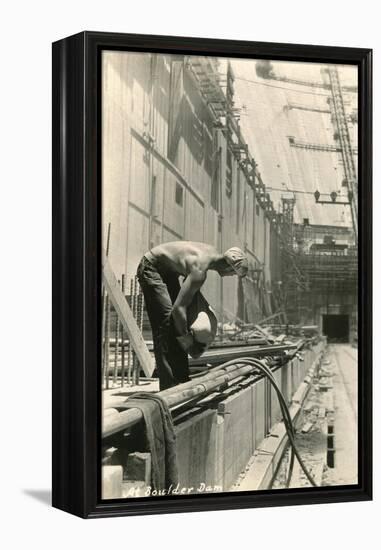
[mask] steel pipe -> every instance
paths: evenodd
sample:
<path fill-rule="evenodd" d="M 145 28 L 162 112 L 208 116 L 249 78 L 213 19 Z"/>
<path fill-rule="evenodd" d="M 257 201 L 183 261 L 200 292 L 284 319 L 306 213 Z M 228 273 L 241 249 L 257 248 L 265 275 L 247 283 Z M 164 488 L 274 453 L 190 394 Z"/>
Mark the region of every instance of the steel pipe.
<path fill-rule="evenodd" d="M 165 400 L 169 407 L 178 406 L 198 396 L 205 396 L 226 386 L 235 379 L 251 374 L 257 368 L 253 365 L 245 365 L 236 360 L 236 364 L 228 364 L 214 372 L 209 373 L 192 381 L 170 388 L 158 393 Z M 120 412 L 118 418 L 114 417 L 107 417 L 103 419 L 102 436 L 106 438 L 114 434 L 130 427 L 139 422 L 142 418 L 142 412 L 138 409 L 127 409 Z M 120 409 L 121 405 L 115 404 L 113 408 Z"/>

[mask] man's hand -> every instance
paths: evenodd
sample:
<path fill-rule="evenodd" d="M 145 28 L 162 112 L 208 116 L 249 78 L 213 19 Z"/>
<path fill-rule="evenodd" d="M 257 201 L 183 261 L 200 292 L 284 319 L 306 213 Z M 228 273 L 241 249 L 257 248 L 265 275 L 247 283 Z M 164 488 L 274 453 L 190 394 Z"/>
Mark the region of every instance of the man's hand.
<path fill-rule="evenodd" d="M 186 335 L 177 337 L 177 340 L 180 345 L 192 358 L 196 358 L 200 357 L 207 347 L 206 344 L 198 342 L 195 340 L 192 332 L 188 332 Z"/>
<path fill-rule="evenodd" d="M 193 334 L 192 332 L 188 332 L 187 334 L 180 336 L 176 338 L 181 347 L 182 347 L 184 351 L 188 352 L 188 351 L 194 344 L 194 339 Z"/>
<path fill-rule="evenodd" d="M 188 349 L 188 354 L 194 359 L 196 359 L 200 357 L 204 352 L 207 346 L 205 344 L 194 341 L 193 345 Z"/>
<path fill-rule="evenodd" d="M 194 266 L 184 281 L 181 287 L 172 309 L 172 316 L 176 330 L 181 335 L 186 335 L 188 329 L 187 324 L 187 308 L 191 303 L 194 296 L 206 280 L 206 272 Z"/>

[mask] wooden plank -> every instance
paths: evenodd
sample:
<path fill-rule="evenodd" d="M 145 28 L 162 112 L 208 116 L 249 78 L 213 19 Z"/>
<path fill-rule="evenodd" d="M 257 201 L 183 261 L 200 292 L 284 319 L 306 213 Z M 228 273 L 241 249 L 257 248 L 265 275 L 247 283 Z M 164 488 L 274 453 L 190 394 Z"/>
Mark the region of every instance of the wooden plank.
<path fill-rule="evenodd" d="M 258 325 L 254 325 L 255 329 L 262 334 L 265 338 L 267 343 L 269 344 L 273 342 L 274 342 L 274 338 L 271 337 L 265 329 L 263 329 L 257 324 Z"/>
<path fill-rule="evenodd" d="M 128 334 L 130 341 L 145 374 L 148 377 L 152 376 L 154 369 L 154 362 L 152 358 L 126 299 L 122 292 L 120 287 L 107 258 L 103 254 L 103 280 L 108 294 L 124 328 Z"/>
<path fill-rule="evenodd" d="M 319 407 L 318 416 L 320 418 L 324 418 L 326 415 L 326 411 L 325 407 Z"/>
<path fill-rule="evenodd" d="M 191 366 L 195 366 L 202 365 L 207 363 L 212 364 L 220 364 L 227 361 L 244 357 L 261 357 L 269 355 L 280 354 L 284 351 L 287 351 L 298 348 L 296 344 L 289 344 L 285 345 L 276 345 L 254 346 L 249 346 L 243 345 L 240 347 L 236 347 L 213 349 L 209 349 L 200 357 L 196 359 L 190 359 L 189 362 Z"/>
<path fill-rule="evenodd" d="M 273 320 L 272 319 L 284 314 L 284 312 L 282 311 L 278 311 L 277 313 L 270 315 L 270 316 L 263 319 L 257 324 L 260 325 L 271 320 Z"/>
<path fill-rule="evenodd" d="M 311 429 L 313 427 L 313 423 L 309 421 L 303 425 L 303 426 L 301 430 L 302 433 L 308 433 Z"/>

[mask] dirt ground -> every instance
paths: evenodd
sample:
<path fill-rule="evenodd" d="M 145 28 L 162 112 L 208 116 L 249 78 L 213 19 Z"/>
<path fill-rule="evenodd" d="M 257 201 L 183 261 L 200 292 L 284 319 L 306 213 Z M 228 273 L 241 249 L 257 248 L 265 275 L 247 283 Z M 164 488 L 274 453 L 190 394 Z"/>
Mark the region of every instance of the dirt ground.
<path fill-rule="evenodd" d="M 328 347 L 320 369 L 315 377 L 310 391 L 303 407 L 297 426 L 296 444 L 305 465 L 316 481 L 318 485 L 330 486 L 335 485 L 349 485 L 357 483 L 357 350 L 348 345 L 336 344 Z M 272 488 L 277 489 L 285 488 L 290 458 L 289 448 L 284 456 L 273 484 Z M 309 481 L 296 459 L 290 486 L 294 488 L 311 486 Z M 334 451 L 332 455 L 334 462 L 333 467 L 327 467 L 327 435 L 328 425 L 332 426 Z"/>

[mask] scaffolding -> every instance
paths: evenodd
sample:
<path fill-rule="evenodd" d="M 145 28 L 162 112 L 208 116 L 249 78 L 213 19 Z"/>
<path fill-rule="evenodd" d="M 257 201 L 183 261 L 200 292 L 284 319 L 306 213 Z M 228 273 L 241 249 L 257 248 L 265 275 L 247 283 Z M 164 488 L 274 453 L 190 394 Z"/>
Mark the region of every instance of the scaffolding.
<path fill-rule="evenodd" d="M 356 150 L 352 145 L 349 133 L 342 92 L 342 87 L 340 83 L 338 70 L 336 66 L 331 66 L 325 71 L 329 78 L 331 90 L 334 115 L 337 126 L 338 136 L 340 144 L 340 150 L 342 157 L 344 173 L 348 189 L 352 194 L 351 208 L 352 220 L 356 241 L 357 243 L 358 229 L 358 188 L 356 168 L 354 157 Z"/>
<path fill-rule="evenodd" d="M 294 210 L 296 201 L 295 196 L 291 193 L 281 196 L 282 204 L 281 225 L 280 229 L 281 233 L 281 254 L 283 286 L 281 304 L 286 313 L 286 321 L 288 321 L 290 315 L 292 322 L 297 322 L 300 317 L 301 296 L 301 292 L 306 288 L 304 275 L 299 266 L 297 254 L 294 248 L 295 239 L 294 230 L 295 226 L 294 221 Z"/>
<path fill-rule="evenodd" d="M 330 144 L 312 143 L 300 140 L 296 140 L 293 136 L 288 136 L 290 146 L 292 147 L 325 152 L 336 152 L 343 153 L 344 150 L 341 144 L 340 146 L 334 144 Z M 352 155 L 357 154 L 358 151 L 357 148 L 352 146 L 351 151 Z"/>
<path fill-rule="evenodd" d="M 329 108 L 324 108 L 302 104 L 295 103 L 291 102 L 290 102 L 283 108 L 287 111 L 288 110 L 300 110 L 314 112 L 322 113 L 326 114 L 330 114 L 331 112 Z"/>
<path fill-rule="evenodd" d="M 308 282 L 308 287 L 316 293 L 329 291 L 340 294 L 356 291 L 357 285 L 357 279 L 358 265 L 357 252 L 355 249 L 348 254 L 336 251 L 333 251 L 329 254 L 314 251 L 300 256 L 299 261 L 300 266 Z"/>
<path fill-rule="evenodd" d="M 199 89 L 202 96 L 206 103 L 209 107 L 217 121 L 221 121 L 225 119 L 226 115 L 226 98 L 223 92 L 221 79 L 223 79 L 218 71 L 218 59 L 209 57 L 199 56 L 190 56 L 186 58 L 186 63 L 198 84 Z"/>

